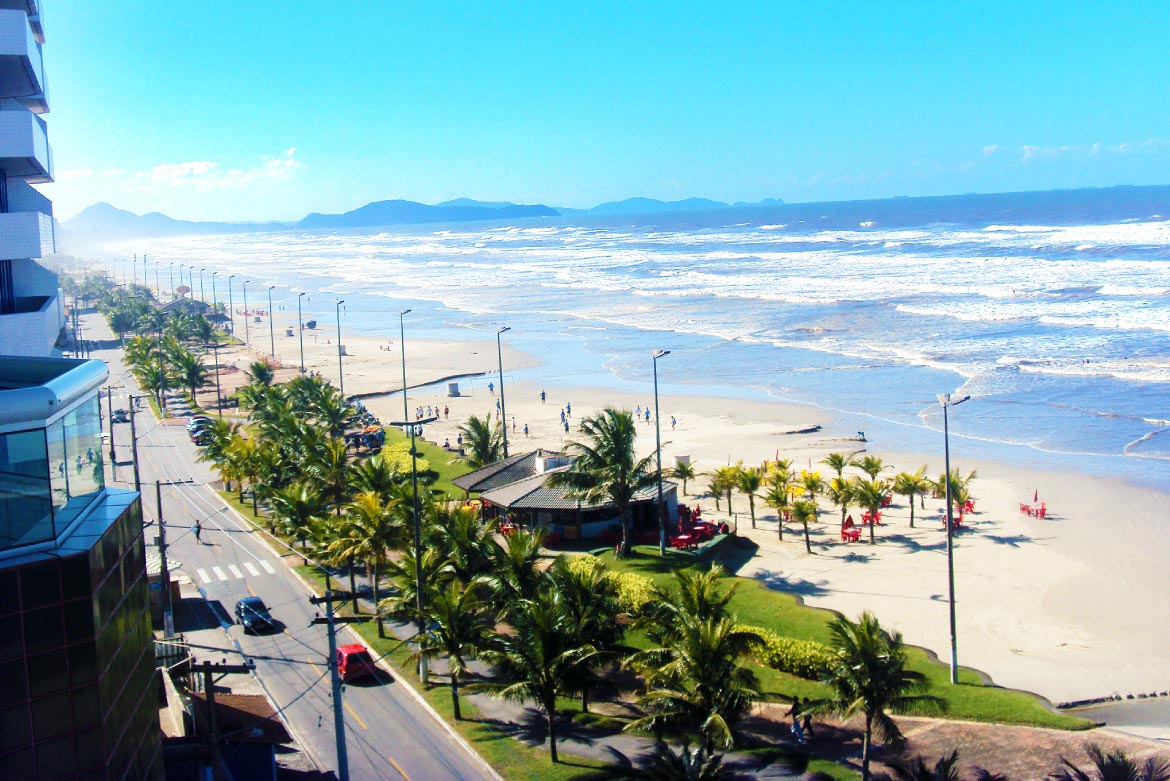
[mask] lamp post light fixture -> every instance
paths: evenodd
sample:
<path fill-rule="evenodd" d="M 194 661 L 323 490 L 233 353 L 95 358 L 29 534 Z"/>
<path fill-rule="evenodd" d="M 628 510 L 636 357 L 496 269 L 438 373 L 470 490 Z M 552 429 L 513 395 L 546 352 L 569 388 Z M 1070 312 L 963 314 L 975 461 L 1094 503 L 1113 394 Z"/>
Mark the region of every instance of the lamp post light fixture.
<path fill-rule="evenodd" d="M 335 307 L 337 328 L 338 350 L 339 380 L 339 389 L 343 399 L 344 397 L 343 360 L 342 362 L 343 353 L 343 349 L 341 341 L 340 312 L 340 307 L 346 302 L 343 300 L 337 300 Z"/>
<path fill-rule="evenodd" d="M 204 277 L 203 273 L 206 269 L 206 267 L 202 267 L 199 269 L 200 273 L 200 299 L 203 304 L 205 304 L 205 298 Z"/>
<path fill-rule="evenodd" d="M 938 394 L 937 399 L 943 410 L 944 424 L 944 474 L 946 513 L 948 590 L 949 621 L 951 658 L 950 663 L 950 683 L 958 684 L 958 667 L 953 550 L 953 534 L 954 530 L 951 494 L 951 474 L 949 458 L 949 435 L 948 408 L 964 402 L 970 399 L 968 395 L 955 399 L 949 394 Z"/>
<path fill-rule="evenodd" d="M 415 443 L 415 426 L 408 413 L 404 327 L 404 316 L 412 312 L 411 308 L 400 311 L 400 340 L 402 363 L 404 423 L 408 426 L 410 433 L 410 449 L 412 461 L 413 533 L 413 542 L 415 559 L 417 628 L 420 644 L 425 630 L 423 614 L 424 603 L 423 598 L 421 536 L 419 513 L 417 473 L 417 457 Z M 421 682 L 426 685 L 428 681 L 428 668 L 425 655 L 419 654 L 418 669 Z"/>
<path fill-rule="evenodd" d="M 504 383 L 502 369 L 502 358 L 501 335 L 511 329 L 507 325 L 497 329 L 497 347 L 500 393 L 501 418 L 503 438 L 503 458 L 508 459 L 507 430 L 508 426 L 504 390 Z"/>
<path fill-rule="evenodd" d="M 306 294 L 306 292 L 299 292 L 297 298 L 298 328 L 300 359 L 300 373 L 305 374 L 305 367 L 303 349 L 303 337 L 302 308 L 302 299 Z"/>
<path fill-rule="evenodd" d="M 245 344 L 250 343 L 249 328 L 249 312 L 247 302 L 246 287 L 249 281 L 245 279 L 242 283 L 243 293 L 243 306 L 245 321 Z"/>
<path fill-rule="evenodd" d="M 271 285 L 267 287 L 268 293 L 268 298 L 269 308 L 268 313 L 270 336 L 270 352 L 274 363 L 277 362 L 274 343 L 274 327 L 273 323 L 274 317 L 273 313 L 272 292 L 275 286 Z"/>
<path fill-rule="evenodd" d="M 234 306 L 232 286 L 232 280 L 237 275 L 233 274 L 228 276 L 229 313 L 230 324 L 229 329 L 232 336 L 234 337 Z"/>
<path fill-rule="evenodd" d="M 656 438 L 657 474 L 657 484 L 660 546 L 660 555 L 665 557 L 666 551 L 666 511 L 663 501 L 661 445 L 661 428 L 659 412 L 658 380 L 657 375 L 657 360 L 670 354 L 670 350 L 657 350 L 652 354 L 653 362 L 654 391 Z"/>

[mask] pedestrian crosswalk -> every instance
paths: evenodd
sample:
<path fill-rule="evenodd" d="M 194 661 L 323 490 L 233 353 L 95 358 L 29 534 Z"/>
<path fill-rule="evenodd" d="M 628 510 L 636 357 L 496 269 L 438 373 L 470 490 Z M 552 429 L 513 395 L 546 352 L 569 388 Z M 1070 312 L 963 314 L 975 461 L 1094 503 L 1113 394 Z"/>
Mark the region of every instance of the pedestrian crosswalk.
<path fill-rule="evenodd" d="M 223 567 L 219 566 L 212 566 L 210 570 L 202 568 L 196 569 L 196 573 L 202 584 L 209 584 L 216 581 L 224 581 L 236 579 L 242 579 L 247 576 L 258 577 L 266 574 L 271 575 L 276 574 L 276 570 L 267 560 L 260 560 L 255 563 L 248 561 L 242 562 L 242 565 L 228 564 Z"/>

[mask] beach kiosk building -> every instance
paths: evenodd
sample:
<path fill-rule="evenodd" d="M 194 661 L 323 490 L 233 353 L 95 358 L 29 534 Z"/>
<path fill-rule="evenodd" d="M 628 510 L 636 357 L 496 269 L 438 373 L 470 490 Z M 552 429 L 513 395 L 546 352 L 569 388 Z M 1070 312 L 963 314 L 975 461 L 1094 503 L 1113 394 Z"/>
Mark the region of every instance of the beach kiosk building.
<path fill-rule="evenodd" d="M 542 527 L 566 540 L 599 539 L 609 531 L 620 531 L 620 521 L 616 507 L 608 502 L 591 503 L 571 495 L 569 488 L 548 486 L 549 475 L 569 469 L 572 457 L 562 453 L 540 449 L 510 457 L 457 478 L 452 482 L 469 494 L 478 493 L 487 517 L 500 517 L 529 528 Z M 641 535 L 652 535 L 655 542 L 658 534 L 657 486 L 653 485 L 636 493 L 631 504 L 631 514 L 635 540 Z M 677 485 L 663 479 L 663 497 L 668 519 L 677 517 Z"/>

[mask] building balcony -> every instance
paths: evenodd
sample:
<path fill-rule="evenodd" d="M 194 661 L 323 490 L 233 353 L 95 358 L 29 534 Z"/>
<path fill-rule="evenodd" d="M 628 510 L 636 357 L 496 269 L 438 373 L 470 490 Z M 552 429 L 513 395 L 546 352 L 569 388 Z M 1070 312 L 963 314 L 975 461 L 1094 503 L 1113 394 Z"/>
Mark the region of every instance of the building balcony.
<path fill-rule="evenodd" d="M 44 74 L 41 46 L 36 39 L 26 14 L 17 10 L 0 9 L 0 97 L 15 98 L 36 113 L 48 112 L 47 87 Z"/>
<path fill-rule="evenodd" d="M 27 22 L 37 42 L 43 44 L 44 38 L 39 0 L 0 0 L 0 9 L 15 10 L 27 15 Z"/>
<path fill-rule="evenodd" d="M 20 296 L 15 299 L 16 309 L 14 313 L 0 315 L 0 351 L 5 355 L 16 356 L 45 357 L 53 354 L 54 346 L 65 324 L 64 316 L 59 296 Z"/>
<path fill-rule="evenodd" d="M 52 217 L 42 212 L 12 212 L 0 214 L 0 258 L 13 259 L 46 257 L 56 253 L 54 225 Z"/>
<path fill-rule="evenodd" d="M 10 177 L 22 178 L 31 183 L 51 182 L 53 175 L 52 153 L 48 142 L 46 124 L 41 118 L 26 110 L 0 110 L 0 167 Z"/>

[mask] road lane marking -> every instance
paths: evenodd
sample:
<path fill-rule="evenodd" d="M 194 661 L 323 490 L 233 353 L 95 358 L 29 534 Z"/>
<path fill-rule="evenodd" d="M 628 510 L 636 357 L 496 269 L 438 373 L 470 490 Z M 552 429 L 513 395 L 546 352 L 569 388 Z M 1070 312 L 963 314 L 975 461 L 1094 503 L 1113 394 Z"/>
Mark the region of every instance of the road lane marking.
<path fill-rule="evenodd" d="M 403 777 L 407 781 L 413 781 L 410 777 L 392 757 L 387 757 L 390 762 L 394 767 Z"/>
<path fill-rule="evenodd" d="M 260 564 L 263 569 L 269 574 L 276 574 L 275 568 L 265 560 L 260 560 Z"/>
<path fill-rule="evenodd" d="M 244 562 L 244 567 L 250 575 L 255 576 L 259 576 L 260 574 L 259 570 L 250 562 Z"/>
<path fill-rule="evenodd" d="M 364 730 L 368 729 L 365 723 L 358 715 L 348 702 L 343 702 L 344 706 L 360 727 Z"/>
<path fill-rule="evenodd" d="M 197 569 L 197 573 L 200 578 L 204 584 L 212 583 L 212 579 L 204 569 L 200 568 L 201 569 Z"/>
<path fill-rule="evenodd" d="M 228 565 L 228 568 L 234 576 L 235 578 L 242 579 L 243 575 L 239 568 L 235 565 Z"/>
<path fill-rule="evenodd" d="M 212 570 L 216 576 L 220 581 L 224 581 L 228 578 L 220 567 L 212 567 Z"/>

